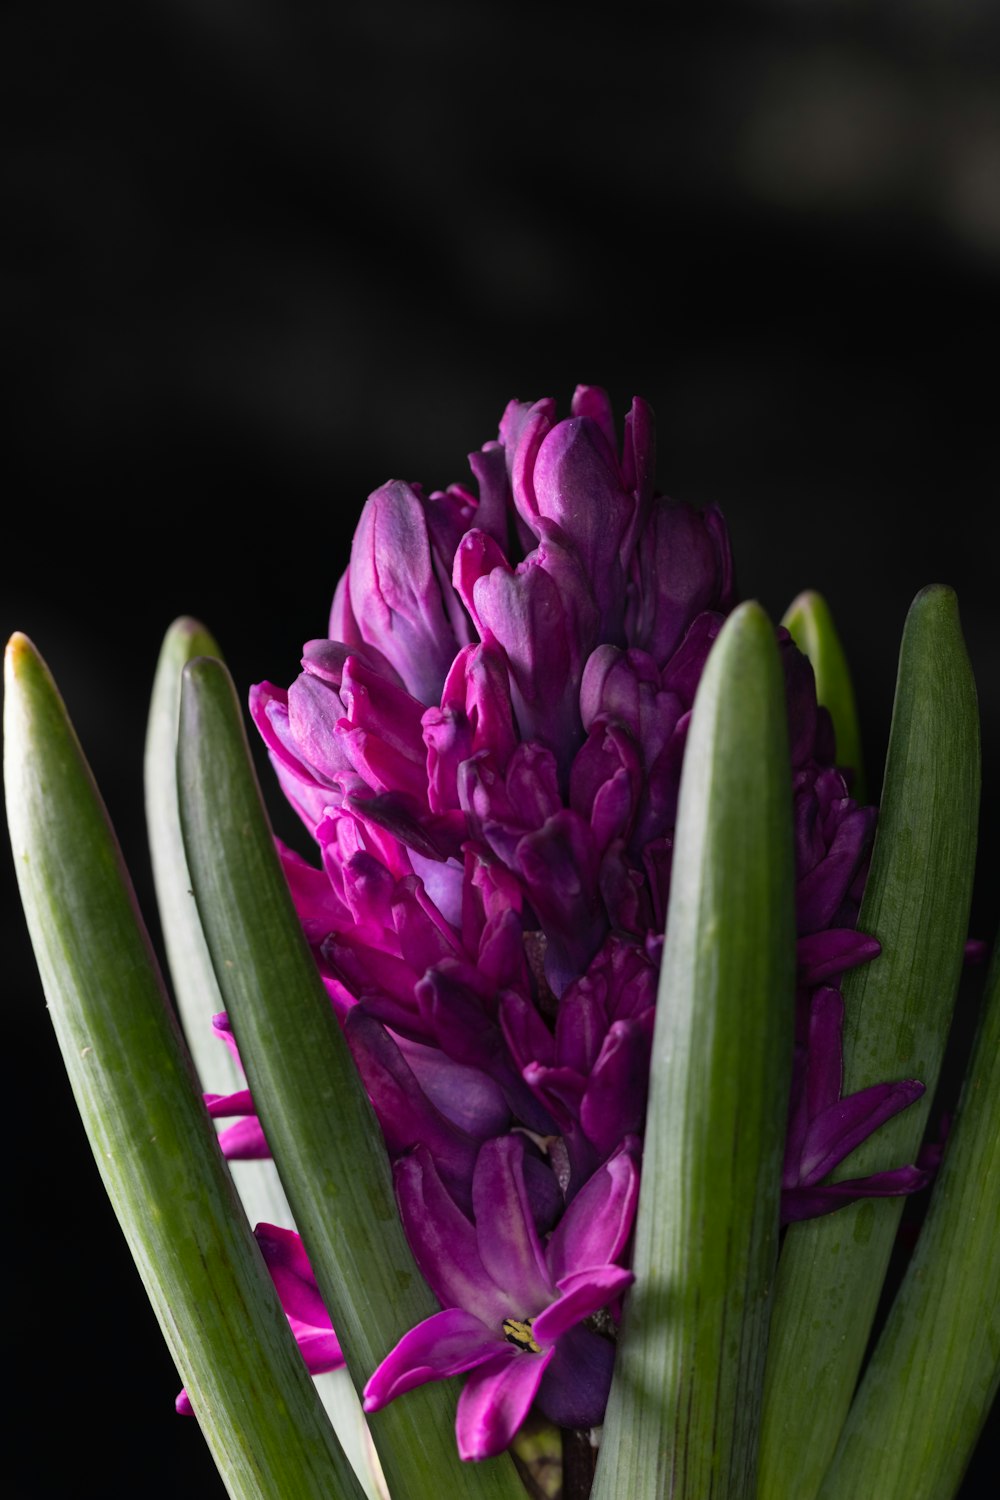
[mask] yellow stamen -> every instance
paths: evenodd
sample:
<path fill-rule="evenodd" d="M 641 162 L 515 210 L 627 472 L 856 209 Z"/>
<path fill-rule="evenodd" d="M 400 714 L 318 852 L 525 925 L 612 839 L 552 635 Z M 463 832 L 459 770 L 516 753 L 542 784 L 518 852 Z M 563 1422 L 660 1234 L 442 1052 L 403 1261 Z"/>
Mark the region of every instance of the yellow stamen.
<path fill-rule="evenodd" d="M 502 1327 L 505 1339 L 509 1342 L 525 1352 L 541 1353 L 540 1347 L 533 1337 L 531 1320 L 520 1320 L 508 1318 L 503 1321 Z"/>

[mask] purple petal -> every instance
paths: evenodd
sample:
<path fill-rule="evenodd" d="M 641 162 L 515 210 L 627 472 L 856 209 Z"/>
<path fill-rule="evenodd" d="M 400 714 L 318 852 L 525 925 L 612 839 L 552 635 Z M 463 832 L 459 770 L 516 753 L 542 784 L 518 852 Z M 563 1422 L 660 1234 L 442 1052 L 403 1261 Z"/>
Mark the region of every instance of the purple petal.
<path fill-rule="evenodd" d="M 304 671 L 325 681 L 339 692 L 343 679 L 345 665 L 351 655 L 387 681 L 401 688 L 402 681 L 389 662 L 376 648 L 364 644 L 357 638 L 348 642 L 345 636 L 334 639 L 319 638 L 306 642 L 303 647 L 302 666 Z"/>
<path fill-rule="evenodd" d="M 563 1295 L 533 1319 L 532 1331 L 536 1341 L 543 1345 L 553 1343 L 575 1325 L 582 1322 L 619 1297 L 635 1280 L 632 1272 L 616 1265 L 604 1265 L 577 1272 L 561 1279 L 557 1286 Z"/>
<path fill-rule="evenodd" d="M 598 849 L 603 852 L 614 839 L 627 839 L 630 835 L 643 786 L 643 779 L 637 746 L 632 736 L 620 727 L 599 719 L 591 728 L 586 741 L 574 760 L 570 776 L 570 801 L 572 808 L 590 822 Z"/>
<path fill-rule="evenodd" d="M 247 1116 L 255 1113 L 255 1107 L 250 1089 L 243 1089 L 227 1095 L 208 1093 L 203 1096 L 210 1118 L 223 1118 L 233 1116 Z"/>
<path fill-rule="evenodd" d="M 343 771 L 348 762 L 336 728 L 344 716 L 344 705 L 338 692 L 327 683 L 312 674 L 302 672 L 288 690 L 288 730 L 292 746 L 302 763 L 316 774 L 317 779 L 332 784 Z"/>
<path fill-rule="evenodd" d="M 317 1375 L 343 1367 L 345 1362 L 338 1339 L 332 1331 L 326 1332 L 317 1329 L 301 1330 L 296 1327 L 294 1321 L 290 1319 L 297 1344 L 310 1374 Z"/>
<path fill-rule="evenodd" d="M 596 423 L 604 438 L 608 450 L 613 455 L 616 449 L 617 441 L 613 411 L 607 392 L 601 387 L 582 384 L 578 384 L 574 391 L 571 403 L 571 413 L 574 418 L 586 417 Z"/>
<path fill-rule="evenodd" d="M 495 1334 L 473 1315 L 459 1308 L 450 1308 L 429 1317 L 405 1335 L 380 1364 L 365 1385 L 363 1406 L 366 1412 L 374 1412 L 405 1392 L 427 1382 L 463 1373 L 487 1361 L 496 1361 L 498 1354 L 505 1354 L 502 1332 Z M 510 1345 L 512 1355 L 519 1352 Z"/>
<path fill-rule="evenodd" d="M 369 496 L 355 532 L 351 555 L 349 587 L 351 605 L 362 640 L 381 651 L 401 677 L 406 689 L 424 704 L 438 702 L 442 685 L 459 645 L 447 615 L 432 560 L 424 508 L 413 489 L 401 481 L 391 481 Z"/>
<path fill-rule="evenodd" d="M 554 1290 L 549 1281 L 544 1254 L 535 1229 L 523 1168 L 524 1148 L 523 1138 L 514 1134 L 488 1141 L 480 1150 L 473 1181 L 473 1201 L 477 1230 L 478 1250 L 484 1267 L 498 1287 L 509 1297 L 510 1316 L 521 1318 L 531 1316 L 551 1300 Z"/>
<path fill-rule="evenodd" d="M 507 991 L 499 1000 L 499 1018 L 506 1043 L 518 1067 L 522 1070 L 530 1065 L 551 1065 L 555 1057 L 553 1036 L 539 1014 L 536 1006 L 525 996 L 514 991 Z"/>
<path fill-rule="evenodd" d="M 529 898 L 538 915 L 549 941 L 546 957 L 546 974 L 555 992 L 560 995 L 569 981 L 584 970 L 605 937 L 606 921 L 603 917 L 597 883 L 599 857 L 589 825 L 570 808 L 562 808 L 537 831 L 523 836 L 516 848 L 516 868 L 522 877 Z"/>
<path fill-rule="evenodd" d="M 873 835 L 876 813 L 875 808 L 857 808 L 851 805 L 852 809 L 841 818 L 825 856 L 818 864 L 797 882 L 796 891 L 797 926 L 800 933 L 811 933 L 832 923 L 843 902 L 867 852 Z"/>
<path fill-rule="evenodd" d="M 574 554 L 548 537 L 514 570 L 498 567 L 475 581 L 473 602 L 481 624 L 502 646 L 510 664 L 513 703 L 523 739 L 539 741 L 554 750 L 562 763 L 567 763 L 581 736 L 578 701 L 583 665 L 597 641 L 598 614 L 591 583 Z"/>
<path fill-rule="evenodd" d="M 548 432 L 539 448 L 532 475 L 539 515 L 555 523 L 577 552 L 594 587 L 601 616 L 601 638 L 608 640 L 620 639 L 624 594 L 620 545 L 635 511 L 635 499 L 623 489 L 613 448 L 600 422 L 583 415 L 559 423 Z"/>
<path fill-rule="evenodd" d="M 626 487 L 636 494 L 639 505 L 637 520 L 644 523 L 653 492 L 655 460 L 655 428 L 652 410 L 643 398 L 635 397 L 625 420 L 625 439 L 622 458 L 623 479 Z"/>
<path fill-rule="evenodd" d="M 468 455 L 469 465 L 479 487 L 479 502 L 475 515 L 476 528 L 490 535 L 502 549 L 506 547 L 508 532 L 507 514 L 509 489 L 504 449 L 501 443 L 488 442 L 479 450 Z"/>
<path fill-rule="evenodd" d="M 574 1198 L 552 1236 L 547 1249 L 549 1272 L 554 1282 L 594 1266 L 605 1266 L 615 1261 L 626 1244 L 634 1217 L 639 1188 L 638 1141 L 631 1137 L 590 1179 Z"/>
<path fill-rule="evenodd" d="M 546 1369 L 555 1351 L 551 1350 L 541 1355 L 527 1354 L 509 1345 L 497 1358 L 471 1373 L 459 1398 L 456 1417 L 456 1433 L 460 1458 L 467 1461 L 495 1457 L 508 1448 L 525 1420 Z"/>
<path fill-rule="evenodd" d="M 799 937 L 797 945 L 798 982 L 801 986 L 809 988 L 877 956 L 882 949 L 876 938 L 849 928 L 831 928 Z"/>
<path fill-rule="evenodd" d="M 632 588 L 626 614 L 628 644 L 648 652 L 661 666 L 673 655 L 696 615 L 720 605 L 724 580 L 724 565 L 718 534 L 708 525 L 706 516 L 688 505 L 676 504 L 661 498 L 654 501 L 647 523 L 632 555 L 630 570 Z"/>
<path fill-rule="evenodd" d="M 524 1080 L 552 1113 L 553 1118 L 565 1135 L 578 1121 L 580 1106 L 586 1086 L 586 1078 L 573 1068 L 552 1067 L 531 1063 L 524 1068 Z"/>
<path fill-rule="evenodd" d="M 604 1002 L 606 987 L 595 985 L 589 974 L 569 987 L 561 998 L 556 1020 L 555 1039 L 555 1055 L 560 1066 L 570 1068 L 583 1076 L 588 1076 L 595 1065 L 608 1030 L 608 1013 Z M 546 1060 L 537 1056 L 531 1060 Z"/>
<path fill-rule="evenodd" d="M 677 695 L 690 709 L 710 649 L 724 622 L 724 616 L 716 611 L 706 610 L 696 616 L 678 646 L 662 669 L 661 686 L 663 690 Z"/>
<path fill-rule="evenodd" d="M 799 1184 L 804 1187 L 815 1185 L 887 1120 L 923 1095 L 925 1085 L 913 1079 L 896 1083 L 882 1083 L 858 1092 L 828 1108 L 810 1122 L 801 1156 Z"/>
<path fill-rule="evenodd" d="M 240 1120 L 219 1133 L 219 1144 L 224 1156 L 228 1160 L 255 1160 L 270 1159 L 271 1152 L 258 1117 L 254 1115 Z"/>
<path fill-rule="evenodd" d="M 495 1284 L 482 1264 L 475 1229 L 444 1188 L 429 1152 L 420 1146 L 395 1164 L 394 1176 L 402 1223 L 415 1258 L 424 1277 L 443 1306 L 465 1308 L 487 1326 L 499 1328 L 504 1318 L 511 1315 L 508 1298 Z"/>
<path fill-rule="evenodd" d="M 644 1125 L 649 1072 L 650 1040 L 648 1029 L 639 1022 L 623 1020 L 613 1023 L 604 1040 L 600 1055 L 592 1071 L 580 1110 L 581 1125 L 601 1156 L 608 1155 L 625 1136 L 640 1133 Z"/>
<path fill-rule="evenodd" d="M 821 986 L 813 995 L 810 1004 L 806 1070 L 806 1094 L 805 1101 L 808 1121 L 812 1122 L 823 1112 L 837 1107 L 841 1097 L 843 1070 L 842 1037 L 844 1012 L 844 1003 L 840 990 Z"/>
<path fill-rule="evenodd" d="M 788 1223 L 821 1216 L 834 1212 L 860 1197 L 883 1197 L 908 1195 L 925 1187 L 933 1177 L 933 1171 L 909 1165 L 857 1179 L 850 1179 L 820 1186 L 784 1189 L 781 1196 L 781 1222 Z"/>
<path fill-rule="evenodd" d="M 457 1061 L 483 1070 L 498 1083 L 513 1112 L 524 1125 L 542 1135 L 552 1132 L 553 1120 L 533 1097 L 531 1092 L 512 1065 L 500 1027 L 489 1016 L 489 995 L 484 993 L 478 973 L 469 966 L 452 963 L 429 970 L 415 986 L 415 995 L 429 1038 Z"/>
<path fill-rule="evenodd" d="M 389 1155 L 397 1155 L 418 1144 L 425 1146 L 431 1153 L 443 1178 L 458 1199 L 467 1202 L 478 1149 L 476 1139 L 444 1117 L 426 1096 L 399 1048 L 382 1025 L 356 1006 L 347 1018 L 344 1030 L 361 1077 L 379 1120 Z"/>
<path fill-rule="evenodd" d="M 560 1338 L 537 1394 L 538 1408 L 553 1422 L 560 1426 L 583 1429 L 598 1425 L 603 1420 L 612 1374 L 615 1351 L 612 1341 L 578 1325 Z"/>
<path fill-rule="evenodd" d="M 340 693 L 346 714 L 353 726 L 374 731 L 389 745 L 407 759 L 420 763 L 423 759 L 421 720 L 425 710 L 423 704 L 392 681 L 366 664 L 362 654 L 348 654 L 344 664 Z"/>
<path fill-rule="evenodd" d="M 510 1109 L 498 1085 L 483 1071 L 454 1061 L 436 1049 L 414 1042 L 397 1039 L 401 1050 L 425 1095 L 449 1121 L 479 1140 L 503 1133 L 510 1125 Z"/>
<path fill-rule="evenodd" d="M 259 1223 L 253 1231 L 286 1315 L 312 1327 L 329 1329 L 332 1322 L 319 1291 L 302 1241 L 297 1232 L 266 1223 Z"/>
<path fill-rule="evenodd" d="M 500 438 L 506 450 L 507 464 L 515 506 L 519 515 L 530 527 L 539 514 L 533 485 L 533 474 L 536 455 L 543 439 L 553 424 L 556 412 L 555 402 L 548 397 L 533 403 L 509 402 L 500 423 Z"/>

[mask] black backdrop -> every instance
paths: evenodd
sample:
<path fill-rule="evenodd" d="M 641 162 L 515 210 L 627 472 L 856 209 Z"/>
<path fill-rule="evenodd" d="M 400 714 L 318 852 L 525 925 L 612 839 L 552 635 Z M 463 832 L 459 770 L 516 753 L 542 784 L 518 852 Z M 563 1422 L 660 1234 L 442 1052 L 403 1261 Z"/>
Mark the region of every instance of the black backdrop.
<path fill-rule="evenodd" d="M 743 3 L 593 13 L 547 4 L 374 3 L 352 12 L 329 1 L 8 4 L 2 17 L 4 366 L 2 629 L 29 632 L 54 669 L 108 802 L 154 931 L 141 809 L 141 736 L 161 633 L 180 612 L 199 614 L 220 637 L 238 685 L 294 676 L 301 641 L 320 634 L 363 496 L 390 475 L 442 484 L 465 477 L 465 454 L 491 436 L 508 397 L 569 396 L 577 380 L 606 384 L 621 414 L 636 391 L 658 411 L 661 487 L 683 499 L 721 504 L 730 523 L 741 589 L 778 616 L 800 587 L 819 587 L 831 602 L 854 665 L 873 768 L 884 753 L 899 632 L 912 594 L 932 580 L 956 586 L 982 697 L 987 775 L 975 930 L 992 937 L 1000 895 L 993 853 L 1000 824 L 1000 686 L 997 681 L 996 344 L 1000 278 L 1000 12 L 990 6 Z M 15 1180 L 5 1318 L 16 1385 L 5 1466 L 18 1497 L 222 1494 L 196 1426 L 172 1415 L 176 1378 L 101 1190 L 66 1087 L 19 915 L 9 858 L 4 865 L 9 1160 Z"/>

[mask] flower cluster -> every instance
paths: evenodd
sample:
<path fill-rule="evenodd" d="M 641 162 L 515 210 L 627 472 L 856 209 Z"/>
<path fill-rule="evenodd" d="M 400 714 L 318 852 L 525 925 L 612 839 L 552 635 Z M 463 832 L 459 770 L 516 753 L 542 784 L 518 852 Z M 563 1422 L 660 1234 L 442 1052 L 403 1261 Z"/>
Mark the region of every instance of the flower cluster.
<path fill-rule="evenodd" d="M 456 1423 L 463 1457 L 494 1456 L 509 1445 L 533 1404 L 563 1427 L 600 1423 L 610 1381 L 616 1311 L 630 1280 L 626 1254 L 638 1193 L 645 1100 L 682 758 L 695 691 L 711 645 L 736 598 L 729 544 L 721 514 L 673 502 L 655 493 L 652 414 L 634 400 L 620 455 L 609 400 L 597 387 L 578 387 L 566 421 L 548 400 L 508 405 L 498 437 L 468 459 L 476 485 L 431 492 L 394 480 L 368 497 L 333 604 L 328 638 L 306 644 L 301 673 L 287 690 L 265 683 L 253 689 L 250 706 L 283 788 L 318 846 L 319 867 L 281 850 L 295 905 L 385 1135 L 407 1239 L 443 1310 L 407 1334 L 369 1379 L 364 1404 L 372 1411 L 421 1382 L 468 1371 Z M 911 1192 L 927 1175 L 912 1166 L 845 1183 L 823 1181 L 860 1140 L 922 1092 L 918 1082 L 887 1083 L 841 1099 L 841 974 L 878 953 L 877 941 L 854 930 L 876 814 L 856 804 L 835 761 L 830 718 L 817 704 L 812 671 L 785 631 L 777 632 L 787 691 L 796 849 L 799 989 L 796 1055 L 781 1203 L 786 1221 L 826 1213 L 859 1195 Z M 334 1364 L 340 1354 L 287 1246 L 263 1231 L 296 1332 Z M 214 1115 L 240 1117 L 221 1137 L 230 1157 L 268 1152 L 246 1091 L 209 1102 Z"/>

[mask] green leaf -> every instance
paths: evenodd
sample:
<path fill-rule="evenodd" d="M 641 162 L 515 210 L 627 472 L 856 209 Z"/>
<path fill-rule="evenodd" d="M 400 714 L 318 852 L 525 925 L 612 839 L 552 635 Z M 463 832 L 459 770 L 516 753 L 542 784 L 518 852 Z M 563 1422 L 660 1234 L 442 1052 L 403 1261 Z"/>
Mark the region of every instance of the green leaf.
<path fill-rule="evenodd" d="M 224 1094 L 243 1088 L 242 1075 L 229 1050 L 212 1032 L 210 1019 L 224 1008 L 195 904 L 181 833 L 176 784 L 177 742 L 182 668 L 197 656 L 221 657 L 221 650 L 203 625 L 185 616 L 174 622 L 166 634 L 157 665 L 147 727 L 144 769 L 146 817 L 156 896 L 175 999 L 191 1054 L 204 1090 Z"/>
<path fill-rule="evenodd" d="M 786 612 L 781 622 L 789 631 L 798 647 L 809 659 L 815 673 L 817 701 L 830 712 L 835 732 L 837 766 L 854 771 L 851 794 L 860 805 L 867 800 L 860 728 L 854 691 L 847 660 L 826 600 L 816 591 L 805 591 L 797 596 Z"/>
<path fill-rule="evenodd" d="M 177 789 L 177 747 L 182 671 L 187 662 L 199 656 L 222 656 L 214 639 L 200 622 L 184 616 L 174 622 L 166 633 L 159 657 L 148 719 L 145 759 L 146 816 L 157 901 L 178 1011 L 203 1089 L 224 1095 L 244 1087 L 244 1078 L 229 1049 L 213 1032 L 210 1019 L 224 1008 L 195 901 L 181 831 Z M 332 1424 L 368 1496 L 375 1500 L 384 1488 L 357 1394 L 346 1370 L 335 1370 L 317 1377 L 315 1385 Z M 242 1160 L 230 1162 L 230 1170 L 251 1227 L 261 1222 L 292 1226 L 292 1217 L 273 1160 Z M 219 1121 L 218 1130 L 230 1122 Z"/>
<path fill-rule="evenodd" d="M 182 825 L 199 911 L 253 1095 L 287 1195 L 358 1389 L 404 1333 L 438 1309 L 402 1234 L 381 1133 L 295 914 L 263 806 L 231 681 L 221 663 L 202 658 L 184 669 L 178 761 Z M 368 1419 L 391 1493 L 409 1500 L 438 1500 L 442 1490 L 453 1500 L 523 1500 L 523 1491 L 509 1456 L 469 1467 L 458 1460 L 454 1434 L 457 1381 L 421 1386 Z"/>
<path fill-rule="evenodd" d="M 237 1500 L 258 1500 L 261 1495 L 361 1500 L 361 1492 L 326 1419 L 234 1193 L 181 1039 L 107 814 L 50 674 L 26 636 L 13 636 L 5 660 L 5 781 L 11 840 L 24 907 L 57 1039 L 99 1170 L 227 1490 Z"/>
<path fill-rule="evenodd" d="M 656 1018 L 643 1169 L 634 1251 L 635 1286 L 629 1290 L 593 1500 L 752 1496 L 771 1285 L 778 1245 L 781 1170 L 791 1066 L 795 959 L 793 842 L 785 696 L 773 627 L 757 604 L 745 604 L 731 615 L 713 648 L 698 690 L 684 759 L 665 945 Z"/>
<path fill-rule="evenodd" d="M 918 1077 L 927 1087 L 924 1096 L 869 1137 L 838 1169 L 833 1178 L 860 1176 L 915 1160 L 920 1145 L 943 1054 L 962 963 L 971 896 L 979 798 L 979 750 L 976 694 L 952 590 L 936 585 L 920 592 L 909 611 L 903 635 L 879 824 L 858 928 L 879 938 L 882 954 L 845 977 L 844 1094 L 884 1081 Z M 759 1482 L 759 1500 L 813 1500 L 832 1457 L 859 1374 L 902 1209 L 902 1199 L 867 1199 L 819 1219 L 790 1226 L 780 1259 L 765 1392 Z"/>
<path fill-rule="evenodd" d="M 1000 983 L 1000 956 L 995 953 L 977 1039 L 932 1199 L 907 1271 L 852 1407 L 834 1461 L 821 1489 L 821 1500 L 855 1500 L 859 1496 L 877 1496 L 879 1500 L 953 1500 L 1000 1385 Z"/>
<path fill-rule="evenodd" d="M 148 718 L 144 768 L 146 817 L 156 896 L 177 1008 L 203 1090 L 225 1095 L 245 1087 L 245 1080 L 228 1047 L 212 1032 L 211 1019 L 225 1009 L 195 900 L 181 831 L 177 781 L 177 751 L 182 671 L 189 661 L 204 655 L 222 659 L 218 645 L 202 623 L 182 616 L 167 630 L 159 657 Z M 230 1162 L 230 1169 L 251 1225 L 261 1222 L 291 1225 L 291 1215 L 272 1160 Z M 229 1122 L 219 1121 L 218 1130 Z"/>

